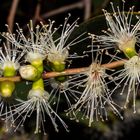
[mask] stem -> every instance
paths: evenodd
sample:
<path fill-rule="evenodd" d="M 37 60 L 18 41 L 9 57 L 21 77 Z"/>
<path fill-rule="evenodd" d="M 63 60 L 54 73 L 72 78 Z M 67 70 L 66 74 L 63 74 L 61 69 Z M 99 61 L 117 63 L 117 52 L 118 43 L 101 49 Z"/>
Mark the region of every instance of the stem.
<path fill-rule="evenodd" d="M 67 69 L 61 72 L 46 72 L 42 74 L 42 78 L 45 79 L 59 76 L 70 75 L 79 73 L 87 71 L 89 67 L 82 67 L 84 68 L 79 68 Z M 115 68 L 121 66 L 123 66 L 125 61 L 128 61 L 124 59 L 124 60 L 117 61 L 110 63 L 106 64 L 102 64 L 103 67 L 110 69 Z M 13 77 L 0 77 L 0 81 L 5 81 L 5 80 L 17 82 L 21 81 L 21 77 L 19 76 L 15 76 Z"/>
<path fill-rule="evenodd" d="M 21 81 L 21 77 L 19 76 L 14 76 L 12 77 L 0 77 L 0 82 L 6 81 L 10 81 L 17 82 Z"/>
<path fill-rule="evenodd" d="M 91 8 L 91 0 L 83 0 L 84 6 L 85 6 L 84 15 L 84 20 L 86 20 L 90 18 Z"/>
<path fill-rule="evenodd" d="M 89 68 L 90 67 L 82 67 L 84 68 L 79 68 L 67 69 L 61 72 L 48 72 L 43 74 L 43 78 L 45 79 L 59 76 L 70 75 L 79 73 L 87 71 Z M 126 60 L 119 60 L 121 61 L 117 61 L 110 63 L 101 65 L 104 67 L 109 69 L 118 67 L 123 65 Z"/>
<path fill-rule="evenodd" d="M 81 0 L 80 2 L 76 2 L 76 3 L 64 6 L 57 9 L 53 10 L 49 12 L 47 12 L 41 16 L 43 17 L 41 18 L 47 18 L 61 13 L 69 11 L 76 8 L 83 8 L 84 6 L 84 4 Z"/>
<path fill-rule="evenodd" d="M 13 0 L 10 11 L 9 10 L 9 14 L 7 20 L 11 33 L 13 30 L 13 25 L 15 17 L 16 11 L 18 6 L 19 0 Z"/>

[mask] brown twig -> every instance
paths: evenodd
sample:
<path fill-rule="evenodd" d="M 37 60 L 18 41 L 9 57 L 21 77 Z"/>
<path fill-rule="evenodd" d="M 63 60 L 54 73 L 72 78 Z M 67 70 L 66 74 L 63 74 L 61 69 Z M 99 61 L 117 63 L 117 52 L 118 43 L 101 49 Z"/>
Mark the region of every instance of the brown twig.
<path fill-rule="evenodd" d="M 58 72 L 48 72 L 43 74 L 43 77 L 44 79 L 49 78 L 55 77 L 59 76 L 70 75 L 83 72 L 87 70 L 89 68 L 87 67 L 82 67 L 84 68 L 80 68 L 68 69 L 64 70 L 66 71 Z"/>
<path fill-rule="evenodd" d="M 81 73 L 86 71 L 90 68 L 88 67 L 82 67 L 84 68 L 79 68 L 67 69 L 61 72 L 47 72 L 42 74 L 43 79 L 44 79 L 60 76 L 69 75 Z M 111 63 L 103 64 L 102 66 L 109 69 L 118 67 L 123 65 L 126 60 L 119 60 L 121 61 L 116 61 Z M 7 81 L 5 80 L 17 82 L 21 81 L 21 77 L 20 76 L 17 76 L 13 77 L 0 77 L 0 81 Z"/>
<path fill-rule="evenodd" d="M 111 69 L 121 66 L 123 66 L 125 61 L 127 61 L 125 59 L 123 60 L 115 61 L 111 63 L 103 64 L 101 65 L 106 68 Z"/>
<path fill-rule="evenodd" d="M 36 7 L 35 14 L 33 20 L 34 24 L 35 23 L 38 21 L 43 21 L 44 23 L 44 19 L 43 19 L 40 14 L 41 8 L 41 4 L 39 2 Z"/>
<path fill-rule="evenodd" d="M 19 1 L 20 0 L 13 0 L 10 11 L 9 12 L 8 18 L 7 19 L 7 23 L 9 26 L 11 33 L 13 30 L 13 26 L 16 12 Z"/>
<path fill-rule="evenodd" d="M 84 72 L 88 70 L 90 68 L 88 67 L 82 67 L 84 68 L 80 68 L 68 69 L 64 70 L 66 71 L 60 72 L 48 72 L 43 74 L 43 78 L 45 79 L 59 76 L 70 75 Z M 127 60 L 119 60 L 121 61 L 117 61 L 110 63 L 101 65 L 104 67 L 109 69 L 121 66 L 125 63 L 123 62 Z"/>
<path fill-rule="evenodd" d="M 91 0 L 83 0 L 85 6 L 84 15 L 84 20 L 86 20 L 90 18 L 91 10 Z"/>
<path fill-rule="evenodd" d="M 68 11 L 76 8 L 83 8 L 84 4 L 81 0 L 80 2 L 79 2 L 72 4 L 64 6 L 59 8 L 46 13 L 42 15 L 43 20 L 44 19 L 49 17 L 55 15 Z"/>
<path fill-rule="evenodd" d="M 41 9 L 41 5 L 42 4 L 38 3 L 35 10 L 35 14 L 32 20 L 33 26 L 35 25 L 38 20 L 40 22 L 41 21 L 45 23 L 44 19 L 42 18 L 40 14 Z M 25 29 L 25 27 L 22 28 Z M 26 25 L 26 27 L 27 27 L 27 26 Z"/>
<path fill-rule="evenodd" d="M 21 77 L 19 76 L 15 76 L 13 77 L 0 77 L 0 82 L 5 81 L 10 81 L 17 82 L 21 81 Z"/>

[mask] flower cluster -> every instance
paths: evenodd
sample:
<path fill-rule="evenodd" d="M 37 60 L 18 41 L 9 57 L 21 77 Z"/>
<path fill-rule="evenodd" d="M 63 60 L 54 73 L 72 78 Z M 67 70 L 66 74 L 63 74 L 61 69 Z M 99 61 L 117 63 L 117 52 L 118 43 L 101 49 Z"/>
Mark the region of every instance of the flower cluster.
<path fill-rule="evenodd" d="M 138 91 L 140 80 L 140 61 L 139 54 L 136 50 L 136 46 L 140 43 L 140 19 L 137 19 L 136 25 L 132 25 L 133 14 L 134 6 L 127 12 L 124 11 L 124 6 L 125 2 L 123 2 L 123 9 L 121 13 L 119 6 L 117 7 L 118 11 L 116 12 L 112 2 L 111 5 L 113 13 L 109 13 L 107 10 L 103 10 L 108 29 L 101 35 L 90 34 L 85 36 L 86 33 L 83 33 L 71 41 L 69 40 L 74 30 L 78 27 L 77 23 L 78 19 L 70 24 L 68 22 L 71 15 L 65 18 L 64 24 L 59 26 L 58 28 L 54 28 L 54 21 L 49 21 L 48 24 L 41 23 L 34 28 L 31 20 L 28 26 L 29 32 L 27 36 L 17 23 L 17 29 L 15 34 L 11 33 L 8 27 L 8 32 L 1 34 L 8 41 L 0 48 L 0 71 L 1 75 L 0 82 L 0 117 L 4 119 L 6 123 L 11 122 L 12 126 L 15 126 L 15 132 L 19 127 L 23 126 L 28 117 L 32 118 L 35 112 L 35 133 L 40 133 L 42 130 L 46 135 L 46 120 L 50 119 L 57 133 L 59 130 L 57 123 L 58 120 L 68 132 L 68 127 L 58 114 L 59 110 L 63 110 L 70 118 L 79 121 L 82 119 L 88 119 L 88 125 L 91 126 L 94 121 L 100 121 L 108 120 L 109 111 L 113 112 L 113 113 L 123 119 L 123 115 L 119 112 L 126 108 L 132 97 L 134 112 L 136 114 L 136 98 Z M 20 98 L 20 93 L 16 93 L 17 97 L 14 96 L 16 85 L 14 79 L 15 76 L 20 76 L 20 80 L 30 81 L 31 85 L 26 97 L 24 99 Z M 87 50 L 84 50 L 82 56 L 79 56 L 75 53 L 72 55 L 70 49 L 88 38 L 92 38 L 92 45 L 88 45 Z M 70 61 L 75 58 L 85 59 L 88 53 L 88 58 L 91 57 L 91 61 L 87 59 L 90 64 L 88 67 L 80 68 L 71 68 Z M 124 106 L 118 104 L 114 97 L 119 88 L 121 88 L 121 95 L 126 95 Z M 123 53 L 126 59 L 123 59 L 118 56 L 118 50 Z M 113 68 L 123 66 L 117 71 Z M 66 102 L 66 106 L 62 106 L 64 102 Z M 113 52 L 109 50 L 113 48 Z M 104 58 L 108 58 L 105 61 Z"/>
<path fill-rule="evenodd" d="M 48 26 L 40 22 L 41 25 L 37 25 L 34 31 L 33 25 L 31 20 L 28 26 L 29 30 L 29 36 L 24 35 L 23 31 L 17 23 L 18 30 L 17 28 L 17 35 L 10 32 L 8 27 L 9 32 L 1 34 L 6 38 L 8 43 L 8 47 L 4 44 L 4 54 L 2 49 L 1 52 L 1 73 L 4 78 L 16 76 L 19 73 L 23 80 L 32 81 L 32 86 L 25 100 L 17 98 L 15 99 L 16 103 L 12 98 L 12 95 L 15 90 L 15 85 L 14 81 L 5 80 L 0 83 L 1 91 L 1 117 L 5 119 L 5 123 L 11 121 L 12 126 L 16 126 L 15 131 L 21 126 L 23 126 L 25 121 L 26 121 L 27 117 L 31 117 L 34 112 L 36 112 L 36 122 L 35 133 L 39 133 L 42 129 L 46 135 L 45 124 L 47 115 L 49 117 L 56 131 L 58 131 L 58 127 L 56 121 L 60 121 L 66 130 L 68 131 L 67 125 L 65 123 L 59 116 L 57 113 L 60 98 L 59 96 L 55 110 L 50 106 L 56 102 L 57 92 L 58 96 L 63 95 L 67 101 L 69 109 L 72 104 L 70 100 L 73 98 L 74 102 L 78 99 L 77 95 L 78 91 L 74 89 L 75 85 L 74 81 L 75 77 L 60 76 L 55 78 L 52 78 L 46 81 L 43 79 L 42 75 L 44 72 L 44 64 L 45 60 L 50 69 L 55 72 L 59 72 L 63 71 L 67 67 L 66 64 L 67 59 L 75 57 L 80 57 L 78 56 L 69 54 L 69 48 L 75 44 L 82 41 L 79 39 L 82 35 L 71 41 L 71 42 L 67 43 L 68 39 L 75 28 L 78 27 L 77 20 L 70 24 L 68 22 L 70 15 L 65 19 L 64 25 L 57 28 L 53 28 L 54 21 L 50 22 Z M 57 38 L 54 37 L 55 32 L 59 30 L 62 26 L 61 36 Z M 45 88 L 47 81 L 53 89 L 49 92 Z M 13 105 L 9 105 L 9 98 L 11 98 Z M 17 126 L 13 124 L 18 124 Z"/>
<path fill-rule="evenodd" d="M 136 106 L 135 108 L 136 101 L 136 97 L 139 85 L 139 55 L 136 50 L 136 46 L 139 46 L 140 39 L 140 35 L 139 31 L 140 27 L 140 20 L 139 18 L 135 19 L 137 20 L 135 24 L 133 26 L 132 22 L 134 18 L 134 6 L 130 7 L 129 11 L 125 13 L 124 9 L 125 1 L 123 1 L 123 11 L 121 12 L 118 6 L 117 9 L 118 9 L 116 12 L 113 3 L 111 3 L 111 8 L 112 6 L 113 13 L 110 13 L 105 10 L 103 10 L 106 20 L 108 28 L 108 30 L 107 31 L 103 31 L 105 35 L 96 35 L 92 34 L 93 42 L 100 43 L 100 46 L 104 48 L 105 47 L 109 49 L 114 47 L 115 45 L 115 50 L 117 49 L 122 52 L 124 53 L 128 60 L 127 59 L 124 63 L 124 69 L 120 70 L 113 74 L 119 73 L 120 74 L 116 76 L 114 80 L 119 81 L 113 91 L 111 91 L 111 95 L 112 94 L 120 87 L 121 83 L 123 86 L 120 94 L 122 95 L 123 93 L 127 94 L 126 99 L 126 101 L 124 107 L 126 109 L 127 105 L 131 99 L 131 97 L 133 98 L 133 102 L 134 114 L 136 111 Z"/>
<path fill-rule="evenodd" d="M 94 119 L 98 121 L 99 120 L 101 119 L 103 121 L 108 119 L 108 115 L 107 110 L 108 106 L 116 115 L 119 115 L 123 120 L 123 118 L 118 109 L 119 108 L 121 109 L 112 99 L 110 95 L 110 91 L 108 87 L 108 84 L 110 84 L 106 82 L 106 78 L 110 78 L 111 76 L 106 73 L 106 69 L 107 70 L 104 66 L 101 65 L 102 59 L 102 54 L 100 54 L 100 50 L 97 54 L 95 59 L 92 59 L 92 62 L 88 69 L 82 74 L 86 76 L 85 77 L 81 83 L 84 87 L 84 88 L 83 92 L 78 100 L 74 106 L 73 104 L 73 108 L 72 111 L 75 110 L 74 113 L 73 112 L 75 118 L 77 119 L 78 114 L 82 111 L 84 112 L 82 116 L 83 120 L 84 118 L 89 119 L 89 121 L 88 125 L 91 126 Z M 99 56 L 99 61 L 98 59 Z M 71 109 L 70 112 L 71 114 Z"/>

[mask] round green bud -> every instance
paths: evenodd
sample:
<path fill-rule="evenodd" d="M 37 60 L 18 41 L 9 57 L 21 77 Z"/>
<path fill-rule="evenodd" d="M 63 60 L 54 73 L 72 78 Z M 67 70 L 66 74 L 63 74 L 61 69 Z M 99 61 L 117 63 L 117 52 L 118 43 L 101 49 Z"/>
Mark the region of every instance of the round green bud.
<path fill-rule="evenodd" d="M 132 38 L 126 41 L 122 44 L 119 45 L 119 49 L 124 52 L 124 53 L 126 56 L 126 57 L 130 58 L 136 55 L 137 55 L 137 53 L 135 49 L 136 39 L 137 38 Z"/>
<path fill-rule="evenodd" d="M 29 63 L 35 67 L 42 73 L 43 71 L 43 61 L 46 57 L 45 53 L 44 55 L 40 53 L 36 52 L 28 52 L 26 58 L 26 59 Z"/>
<path fill-rule="evenodd" d="M 52 70 L 55 71 L 60 72 L 64 70 L 65 70 L 65 62 L 64 62 L 55 61 L 50 64 Z"/>
<path fill-rule="evenodd" d="M 15 71 L 14 67 L 5 67 L 3 71 L 3 75 L 6 77 L 9 77 L 17 75 L 16 74 L 16 69 Z"/>
<path fill-rule="evenodd" d="M 126 57 L 130 58 L 136 55 L 137 55 L 137 53 L 135 49 L 130 47 L 127 48 L 123 51 L 126 56 Z"/>
<path fill-rule="evenodd" d="M 42 74 L 43 70 L 43 62 L 40 58 L 40 60 L 36 60 L 31 62 L 31 66 L 32 65 L 38 69 Z"/>
<path fill-rule="evenodd" d="M 67 76 L 59 76 L 54 78 L 56 79 L 54 80 L 61 82 L 65 82 L 67 78 Z"/>
<path fill-rule="evenodd" d="M 11 81 L 4 81 L 0 83 L 0 93 L 2 97 L 11 97 L 12 94 L 15 88 L 15 83 Z"/>

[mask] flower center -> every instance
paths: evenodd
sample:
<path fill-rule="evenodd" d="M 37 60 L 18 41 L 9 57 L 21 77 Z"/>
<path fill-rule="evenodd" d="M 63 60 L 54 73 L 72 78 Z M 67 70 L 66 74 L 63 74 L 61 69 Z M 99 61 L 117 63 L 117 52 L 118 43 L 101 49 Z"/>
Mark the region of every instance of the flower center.
<path fill-rule="evenodd" d="M 126 70 L 129 74 L 130 75 L 135 78 L 136 77 L 140 76 L 140 58 L 137 56 L 133 56 L 132 58 L 127 61 L 124 65 L 124 66 Z"/>
<path fill-rule="evenodd" d="M 136 39 L 135 37 L 131 38 L 130 38 L 126 40 L 125 38 L 125 42 L 124 40 L 122 44 L 121 42 L 119 45 L 119 49 L 124 52 L 127 57 L 130 58 L 136 55 L 137 54 L 135 49 Z"/>
<path fill-rule="evenodd" d="M 41 89 L 33 89 L 29 91 L 28 97 L 29 99 L 36 98 L 40 98 L 44 97 L 48 99 L 49 99 L 50 96 L 49 93 Z"/>

